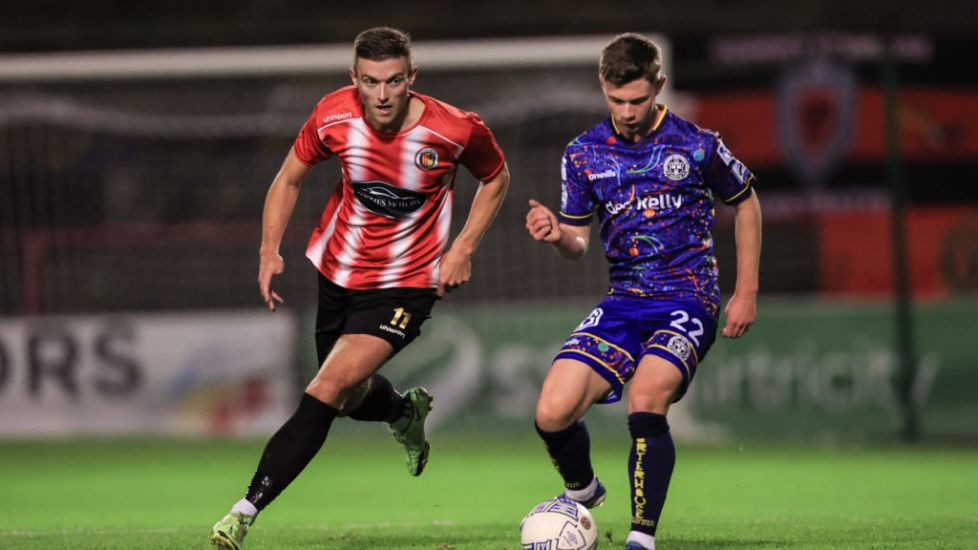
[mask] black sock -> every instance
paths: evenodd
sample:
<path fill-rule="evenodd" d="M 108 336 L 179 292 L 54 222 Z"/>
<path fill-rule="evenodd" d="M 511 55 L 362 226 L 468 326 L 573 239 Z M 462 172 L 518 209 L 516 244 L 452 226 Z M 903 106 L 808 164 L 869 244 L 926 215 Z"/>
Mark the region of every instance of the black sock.
<path fill-rule="evenodd" d="M 369 388 L 367 393 L 359 407 L 348 414 L 350 418 L 360 421 L 380 421 L 393 422 L 403 415 L 403 397 L 393 387 L 390 381 L 381 375 L 373 375 L 370 380 Z"/>
<path fill-rule="evenodd" d="M 648 534 L 654 536 L 664 504 L 675 461 L 675 450 L 666 416 L 654 413 L 633 413 L 628 416 L 629 429 L 633 440 L 629 458 L 629 473 L 631 482 L 632 512 L 631 530 Z"/>
<path fill-rule="evenodd" d="M 304 393 L 295 412 L 270 439 L 264 450 L 257 469 L 246 492 L 245 498 L 261 511 L 277 497 L 300 473 L 320 449 L 325 441 L 332 422 L 337 416 L 338 410 Z"/>
<path fill-rule="evenodd" d="M 536 425 L 537 432 L 545 443 L 548 452 L 555 466 L 563 479 L 565 487 L 572 490 L 584 489 L 594 479 L 594 474 L 590 460 L 590 444 L 589 435 L 584 421 L 578 421 L 566 429 L 555 432 L 546 432 Z"/>

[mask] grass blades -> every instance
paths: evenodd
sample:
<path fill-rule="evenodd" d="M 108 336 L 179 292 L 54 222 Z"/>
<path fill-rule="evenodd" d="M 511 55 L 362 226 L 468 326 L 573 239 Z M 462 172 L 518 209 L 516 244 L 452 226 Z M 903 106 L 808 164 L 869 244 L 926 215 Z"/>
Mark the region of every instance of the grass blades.
<path fill-rule="evenodd" d="M 738 447 L 694 447 L 678 444 L 677 466 L 657 540 L 659 550 L 778 548 L 803 549 L 975 548 L 978 531 L 978 451 L 973 447 L 806 448 L 747 442 Z M 518 550 L 518 521 L 533 505 L 559 492 L 561 486 L 540 442 L 531 438 L 482 440 L 434 435 L 430 466 L 419 479 L 405 473 L 400 448 L 378 428 L 376 437 L 333 437 L 300 478 L 261 516 L 246 541 L 246 549 L 298 548 L 335 549 Z M 165 440 L 105 440 L 65 442 L 0 442 L 0 549 L 70 548 L 75 549 L 205 548 L 208 530 L 244 492 L 265 441 Z M 622 548 L 629 524 L 627 441 L 594 436 L 594 466 L 610 491 L 607 504 L 593 513 L 602 535 L 601 548 Z"/>

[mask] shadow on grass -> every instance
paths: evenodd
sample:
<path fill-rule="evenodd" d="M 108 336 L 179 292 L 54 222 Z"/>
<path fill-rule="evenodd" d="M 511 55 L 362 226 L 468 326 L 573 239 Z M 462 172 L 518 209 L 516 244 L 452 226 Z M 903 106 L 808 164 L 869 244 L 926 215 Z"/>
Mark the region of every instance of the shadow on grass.
<path fill-rule="evenodd" d="M 746 539 L 734 540 L 695 538 L 681 538 L 679 539 L 671 538 L 662 540 L 662 546 L 667 547 L 671 550 L 714 549 L 734 550 L 745 549 L 789 548 L 793 545 L 784 541 Z M 606 543 L 605 547 L 612 546 Z M 624 544 L 623 540 L 620 544 Z"/>
<path fill-rule="evenodd" d="M 364 550 L 368 549 L 417 550 L 480 550 L 484 549 L 503 550 L 520 550 L 519 540 L 514 536 L 509 540 L 499 537 L 499 532 L 481 534 L 477 533 L 461 533 L 457 534 L 437 533 L 412 533 L 408 535 L 393 535 L 381 533 L 373 534 L 361 531 L 349 531 L 318 538 L 308 538 L 304 541 L 292 541 L 300 543 L 289 547 L 323 550 Z"/>
<path fill-rule="evenodd" d="M 511 537 L 499 537 L 499 530 L 488 533 L 413 533 L 409 535 L 392 536 L 379 533 L 375 535 L 361 531 L 338 533 L 324 538 L 308 539 L 294 548 L 303 548 L 356 550 L 375 549 L 412 550 L 520 550 L 520 545 L 516 533 Z M 781 540 L 744 539 L 733 540 L 718 538 L 671 537 L 662 540 L 662 544 L 672 550 L 705 550 L 721 549 L 725 550 L 791 548 L 792 543 Z M 620 548 L 624 546 L 624 540 L 608 540 L 608 536 L 602 535 L 598 548 Z"/>

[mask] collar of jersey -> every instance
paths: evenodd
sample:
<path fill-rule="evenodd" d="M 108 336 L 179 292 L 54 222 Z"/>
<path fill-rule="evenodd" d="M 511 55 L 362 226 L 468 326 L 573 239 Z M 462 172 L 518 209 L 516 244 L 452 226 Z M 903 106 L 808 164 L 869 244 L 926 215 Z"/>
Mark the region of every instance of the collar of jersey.
<path fill-rule="evenodd" d="M 663 104 L 658 104 L 657 102 L 656 106 L 661 108 L 657 118 L 647 134 L 634 143 L 638 143 L 647 137 L 657 132 L 663 121 L 667 112 L 667 107 Z M 619 130 L 616 124 L 613 116 L 610 118 L 613 131 L 618 135 L 624 138 L 624 135 Z"/>

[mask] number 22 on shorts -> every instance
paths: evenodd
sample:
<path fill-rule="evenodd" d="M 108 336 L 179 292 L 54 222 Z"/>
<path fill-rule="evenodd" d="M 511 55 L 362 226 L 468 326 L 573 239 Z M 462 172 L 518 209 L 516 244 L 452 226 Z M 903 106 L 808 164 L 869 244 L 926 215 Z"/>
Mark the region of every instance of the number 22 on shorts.
<path fill-rule="evenodd" d="M 685 333 L 693 341 L 696 346 L 700 345 L 698 337 L 704 334 L 704 328 L 702 323 L 699 319 L 692 317 L 684 310 L 675 310 L 669 314 L 674 318 L 669 325 Z M 692 325 L 696 328 L 692 330 L 687 329 L 687 325 Z"/>

